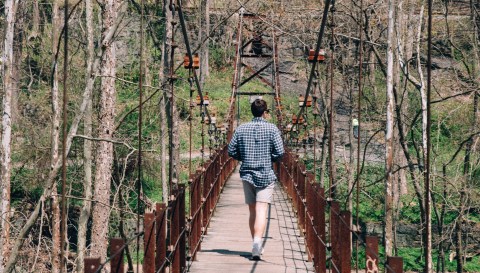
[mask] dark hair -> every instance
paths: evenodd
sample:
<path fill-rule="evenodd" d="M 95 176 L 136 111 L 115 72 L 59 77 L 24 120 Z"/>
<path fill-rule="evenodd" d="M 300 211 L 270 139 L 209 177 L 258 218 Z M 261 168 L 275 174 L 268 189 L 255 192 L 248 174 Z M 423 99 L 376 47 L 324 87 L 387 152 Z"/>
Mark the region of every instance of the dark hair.
<path fill-rule="evenodd" d="M 267 102 L 262 99 L 256 99 L 251 105 L 251 111 L 254 117 L 261 117 L 263 114 L 267 109 Z"/>

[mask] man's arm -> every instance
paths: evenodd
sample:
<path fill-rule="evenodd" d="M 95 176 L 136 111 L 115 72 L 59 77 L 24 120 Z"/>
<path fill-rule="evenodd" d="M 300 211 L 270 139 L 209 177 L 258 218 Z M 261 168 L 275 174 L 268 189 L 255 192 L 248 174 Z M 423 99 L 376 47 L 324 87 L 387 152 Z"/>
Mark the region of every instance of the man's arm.
<path fill-rule="evenodd" d="M 281 138 L 280 133 L 278 129 L 277 128 L 273 134 L 272 143 L 272 148 L 271 157 L 273 162 L 280 160 L 283 155 L 285 151 L 284 150 L 283 142 Z"/>
<path fill-rule="evenodd" d="M 228 152 L 229 156 L 235 159 L 240 161 L 241 160 L 241 156 L 239 150 L 238 143 L 238 139 L 237 131 L 235 131 L 233 136 L 228 146 Z"/>

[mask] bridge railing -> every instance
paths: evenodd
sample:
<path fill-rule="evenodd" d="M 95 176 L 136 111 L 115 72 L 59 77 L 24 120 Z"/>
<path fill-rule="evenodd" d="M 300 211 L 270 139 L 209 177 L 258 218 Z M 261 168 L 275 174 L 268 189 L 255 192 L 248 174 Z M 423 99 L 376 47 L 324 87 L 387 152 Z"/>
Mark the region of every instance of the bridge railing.
<path fill-rule="evenodd" d="M 328 199 L 325 195 L 325 191 L 318 183 L 314 183 L 314 174 L 306 171 L 306 166 L 299 160 L 298 156 L 287 150 L 282 160 L 274 165 L 280 183 L 291 199 L 294 210 L 297 215 L 299 228 L 305 237 L 306 247 L 306 252 L 310 261 L 314 263 L 315 272 L 320 273 L 326 272 L 327 266 L 327 261 L 330 261 L 330 268 L 335 273 L 351 273 L 352 238 L 360 242 L 365 249 L 366 255 L 365 266 L 367 272 L 374 273 L 379 271 L 379 265 L 378 238 L 373 236 L 367 236 L 352 228 L 350 211 L 340 211 L 340 203 Z M 387 257 L 384 265 L 388 273 L 403 273 L 403 261 L 401 257 Z M 329 210 L 329 240 L 327 241 L 326 226 L 326 214 Z M 330 257 L 326 257 L 329 250 Z"/>
<path fill-rule="evenodd" d="M 110 243 L 110 257 L 102 263 L 99 258 L 93 257 L 85 258 L 85 273 L 102 272 L 108 262 L 112 273 L 124 273 L 124 255 L 127 248 L 132 246 L 137 239 L 143 237 L 144 257 L 143 255 L 142 273 L 158 273 L 169 272 L 175 273 L 186 272 L 188 268 L 187 260 L 194 260 L 197 252 L 201 247 L 201 237 L 207 233 L 208 226 L 221 192 L 227 180 L 236 167 L 237 162 L 228 156 L 227 145 L 220 149 L 191 176 L 188 185 L 179 185 L 178 189 L 172 193 L 171 199 L 168 204 L 159 203 L 155 205 L 155 211 L 143 214 L 143 230 L 134 237 L 127 240 L 120 238 L 111 238 Z M 189 197 L 189 210 L 186 212 L 186 201 Z"/>

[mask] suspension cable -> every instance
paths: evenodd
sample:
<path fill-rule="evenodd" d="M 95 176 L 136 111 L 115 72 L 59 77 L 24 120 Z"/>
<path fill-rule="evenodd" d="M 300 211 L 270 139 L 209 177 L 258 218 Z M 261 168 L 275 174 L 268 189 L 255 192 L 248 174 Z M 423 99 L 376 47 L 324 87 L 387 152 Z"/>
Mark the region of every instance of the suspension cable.
<path fill-rule="evenodd" d="M 362 88 L 363 88 L 362 82 L 363 78 L 363 0 L 360 0 L 360 15 L 359 22 L 360 20 L 359 31 L 359 53 L 358 58 L 359 62 L 358 79 L 358 89 L 357 118 L 358 122 L 357 135 L 357 159 L 356 174 L 356 206 L 356 232 L 359 232 L 359 203 L 361 176 L 360 178 L 361 172 L 360 156 L 361 146 L 361 108 L 362 108 L 361 99 L 363 92 Z M 359 258 L 358 251 L 359 243 L 357 239 L 356 241 L 355 249 L 356 255 L 356 273 L 358 273 L 359 262 Z"/>
<path fill-rule="evenodd" d="M 331 1 L 333 4 L 333 0 L 325 0 L 325 5 L 323 13 L 322 21 L 320 27 L 320 29 L 318 35 L 315 49 L 314 60 L 318 59 L 319 54 L 319 50 L 320 50 L 323 37 L 327 20 L 329 8 Z M 315 61 L 312 63 L 312 67 L 310 71 L 309 79 L 307 87 L 305 94 L 305 100 L 301 107 L 299 112 L 297 116 L 298 117 L 302 116 L 305 108 L 306 106 L 307 99 L 310 93 L 310 90 L 312 85 L 315 72 L 315 70 L 317 62 Z M 289 133 L 292 134 L 294 126 L 292 126 Z"/>
<path fill-rule="evenodd" d="M 144 62 L 144 4 L 144 0 L 141 0 L 140 29 L 140 50 L 139 54 L 140 58 L 139 77 L 139 98 L 138 131 L 138 148 L 137 163 L 138 167 L 137 188 L 137 233 L 140 233 L 140 223 L 141 205 L 142 183 L 142 140 L 143 110 L 143 92 Z M 136 248 L 137 260 L 139 260 L 140 246 L 140 236 L 138 236 L 136 242 Z M 139 263 L 137 263 L 137 272 L 139 272 Z"/>
<path fill-rule="evenodd" d="M 278 46 L 277 39 L 278 39 L 276 33 L 275 35 L 275 30 L 273 30 L 273 40 L 274 46 L 273 44 L 274 53 L 273 64 L 275 85 L 274 83 L 275 90 L 274 88 L 275 95 L 274 100 L 274 104 L 276 108 L 277 124 L 277 125 L 282 132 L 283 130 L 283 116 L 282 112 L 281 95 L 280 89 L 279 62 Z"/>
<path fill-rule="evenodd" d="M 174 96 L 174 92 L 175 80 L 173 64 L 176 45 L 175 42 L 174 28 L 176 24 L 174 20 L 176 7 L 172 0 L 170 0 L 169 8 L 171 12 L 171 19 L 172 17 L 171 26 L 172 30 L 170 59 L 170 67 L 169 82 L 170 86 L 169 105 L 169 116 L 168 120 L 169 132 L 169 178 L 169 196 L 173 192 L 174 184 L 174 156 L 173 138 L 174 136 L 173 132 L 174 106 L 175 101 Z"/>
<path fill-rule="evenodd" d="M 67 90 L 68 68 L 68 4 L 68 0 L 65 0 L 64 5 L 64 43 L 63 78 L 63 96 L 62 115 L 63 113 L 62 136 L 62 185 L 61 212 L 60 237 L 60 245 L 61 251 L 60 256 L 60 273 L 64 272 L 66 264 L 65 251 L 66 231 L 67 225 L 66 221 L 67 217 L 66 198 L 66 190 L 67 168 L 67 148 L 66 150 L 67 142 L 67 130 L 68 114 L 67 110 L 68 98 Z"/>
<path fill-rule="evenodd" d="M 177 0 L 177 4 L 176 9 L 178 12 L 179 19 L 183 37 L 187 52 L 190 64 L 190 68 L 193 64 L 192 50 L 191 49 L 187 32 L 187 30 L 184 17 L 181 0 Z M 204 97 L 202 93 L 202 89 L 195 70 L 193 70 L 193 75 L 194 81 L 196 85 L 198 94 L 200 97 L 201 104 L 203 105 L 204 99 Z M 209 121 L 211 121 L 211 118 L 207 108 L 205 107 L 206 116 L 207 116 Z M 174 59 L 173 56 L 173 52 L 172 55 L 172 75 L 174 72 L 173 63 Z M 173 13 L 176 12 L 174 8 Z M 173 37 L 172 35 L 172 39 L 173 41 Z"/>
<path fill-rule="evenodd" d="M 234 69 L 234 75 L 232 81 L 232 89 L 229 108 L 228 118 L 228 122 L 229 126 L 227 134 L 227 141 L 230 141 L 233 133 L 233 125 L 235 117 L 235 102 L 236 102 L 239 77 L 239 68 L 241 61 L 240 55 L 241 47 L 240 43 L 241 43 L 242 30 L 243 26 L 243 22 L 244 8 L 241 8 L 240 11 L 238 24 L 237 29 L 237 39 L 236 44 L 234 64 L 233 63 Z"/>
<path fill-rule="evenodd" d="M 188 80 L 190 89 L 189 106 L 189 115 L 188 119 L 189 127 L 189 166 L 188 164 L 189 175 L 192 174 L 192 131 L 193 123 L 192 125 L 193 115 L 193 110 L 194 106 L 193 99 L 193 92 L 195 91 L 193 87 L 193 80 L 191 74 L 191 70 L 194 68 L 190 68 L 189 71 L 189 76 Z"/>
<path fill-rule="evenodd" d="M 431 72 L 432 64 L 432 4 L 433 0 L 428 0 L 428 37 L 427 41 L 428 45 L 427 58 L 427 97 L 426 108 L 427 114 L 426 129 L 427 147 L 425 147 L 426 151 L 425 166 L 425 190 L 424 188 L 425 196 L 425 215 L 426 213 L 425 222 L 425 264 L 424 273 L 430 273 L 431 269 L 431 263 L 432 263 L 430 254 L 431 250 L 431 229 L 430 224 L 431 218 L 430 197 L 430 167 L 431 145 L 431 138 L 430 140 L 431 132 L 431 82 L 432 70 Z"/>
<path fill-rule="evenodd" d="M 333 130 L 334 126 L 333 125 L 334 121 L 333 117 L 334 109 L 333 91 L 334 85 L 333 81 L 334 79 L 334 61 L 335 41 L 334 43 L 335 35 L 335 30 L 334 32 L 335 24 L 334 17 L 335 7 L 335 3 L 333 0 L 331 5 L 330 12 L 332 13 L 331 18 L 331 37 L 330 48 L 331 52 L 330 65 L 329 74 L 330 72 L 330 98 L 329 133 L 329 196 L 332 200 L 335 196 L 335 189 L 336 187 L 334 183 L 333 175 L 334 175 L 333 171 L 334 163 L 333 164 L 334 159 L 333 134 L 334 134 Z"/>
<path fill-rule="evenodd" d="M 329 171 L 328 169 L 329 177 L 329 187 L 328 192 L 329 200 L 333 200 L 335 192 L 335 188 L 333 176 L 334 175 L 333 168 L 334 164 L 333 162 L 334 158 L 333 135 L 333 121 L 334 123 L 333 116 L 334 111 L 333 96 L 333 90 L 334 86 L 333 82 L 334 78 L 334 65 L 335 35 L 334 29 L 335 27 L 334 15 L 335 9 L 335 1 L 333 0 L 330 8 L 331 16 L 331 21 L 330 25 L 331 29 L 331 36 L 330 47 L 331 53 L 329 69 L 330 77 L 330 101 L 329 124 Z M 332 242 L 332 225 L 333 224 L 329 223 L 330 242 Z M 335 265 L 333 259 L 330 259 L 331 265 Z M 332 209 L 329 210 L 332 212 Z"/>

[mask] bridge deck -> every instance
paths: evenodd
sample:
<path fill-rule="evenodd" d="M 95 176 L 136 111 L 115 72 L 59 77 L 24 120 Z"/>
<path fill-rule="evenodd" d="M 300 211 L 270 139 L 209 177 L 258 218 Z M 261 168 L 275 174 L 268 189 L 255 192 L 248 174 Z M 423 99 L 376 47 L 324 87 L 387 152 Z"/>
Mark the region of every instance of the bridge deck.
<path fill-rule="evenodd" d="M 273 197 L 273 201 L 269 209 L 269 220 L 263 242 L 265 251 L 261 261 L 250 260 L 251 252 L 251 238 L 248 226 L 248 208 L 244 201 L 242 185 L 237 168 L 227 183 L 221 196 L 207 233 L 202 244 L 202 250 L 197 253 L 197 260 L 193 262 L 189 272 L 197 273 L 214 272 L 242 273 L 249 272 L 275 273 L 280 272 L 314 272 L 313 263 L 307 261 L 307 256 L 305 252 L 304 240 L 297 228 L 297 220 L 285 192 L 277 184 Z"/>

